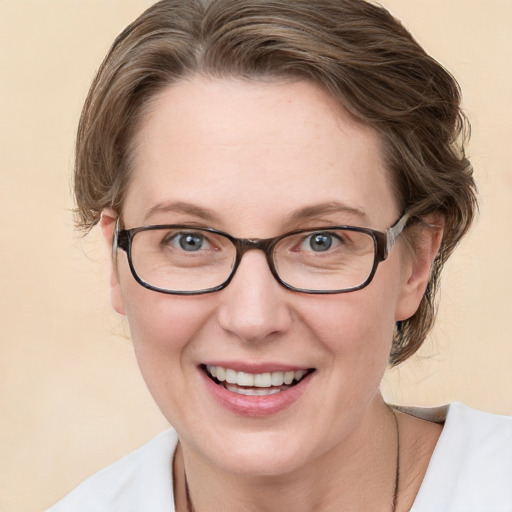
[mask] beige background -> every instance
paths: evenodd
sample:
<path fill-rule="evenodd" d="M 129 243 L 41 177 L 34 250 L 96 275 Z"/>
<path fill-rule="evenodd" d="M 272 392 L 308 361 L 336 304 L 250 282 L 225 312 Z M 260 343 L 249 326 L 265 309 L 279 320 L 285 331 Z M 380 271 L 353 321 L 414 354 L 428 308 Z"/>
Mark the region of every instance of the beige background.
<path fill-rule="evenodd" d="M 104 249 L 96 231 L 83 241 L 73 233 L 69 187 L 74 131 L 88 84 L 114 36 L 137 14 L 153 2 L 146 0 L 0 0 L 0 285 L 0 510 L 4 512 L 40 511 L 58 499 L 88 475 L 145 442 L 166 426 L 139 377 L 123 321 L 110 312 L 105 271 Z M 386 377 L 383 388 L 392 402 L 427 405 L 456 400 L 491 411 L 512 414 L 512 236 L 511 94 L 512 90 L 512 0 L 382 0 L 400 18 L 424 46 L 457 76 L 463 87 L 466 108 L 473 122 L 473 137 L 470 149 L 481 191 L 481 216 L 475 228 L 446 269 L 439 324 L 421 354 Z"/>

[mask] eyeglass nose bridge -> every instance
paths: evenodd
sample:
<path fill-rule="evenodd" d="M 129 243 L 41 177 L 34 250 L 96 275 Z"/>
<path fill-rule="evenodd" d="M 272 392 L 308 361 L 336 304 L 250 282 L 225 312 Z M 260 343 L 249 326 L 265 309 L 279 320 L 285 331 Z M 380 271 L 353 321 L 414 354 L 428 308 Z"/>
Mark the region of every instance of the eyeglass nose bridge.
<path fill-rule="evenodd" d="M 245 253 L 251 250 L 260 250 L 264 252 L 269 269 L 276 280 L 281 284 L 283 283 L 278 274 L 273 261 L 273 249 L 281 237 L 265 239 L 242 239 L 233 237 L 231 238 L 236 250 L 236 255 L 232 270 L 229 279 L 226 281 L 225 286 L 232 280 L 240 264 Z"/>

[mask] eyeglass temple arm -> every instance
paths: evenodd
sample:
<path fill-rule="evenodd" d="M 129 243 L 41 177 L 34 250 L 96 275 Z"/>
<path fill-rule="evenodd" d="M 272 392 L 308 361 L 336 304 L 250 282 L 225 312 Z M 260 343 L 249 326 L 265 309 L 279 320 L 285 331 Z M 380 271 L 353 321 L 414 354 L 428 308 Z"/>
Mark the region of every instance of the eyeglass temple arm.
<path fill-rule="evenodd" d="M 112 254 L 114 258 L 117 253 L 118 249 L 123 249 L 126 253 L 128 250 L 128 240 L 129 236 L 125 231 L 120 228 L 120 219 L 118 218 L 115 225 L 112 242 Z"/>
<path fill-rule="evenodd" d="M 405 228 L 410 218 L 408 213 L 404 213 L 398 220 L 397 222 L 386 230 L 386 243 L 385 252 L 383 256 L 384 260 L 386 258 L 394 245 L 398 237 L 402 232 Z"/>

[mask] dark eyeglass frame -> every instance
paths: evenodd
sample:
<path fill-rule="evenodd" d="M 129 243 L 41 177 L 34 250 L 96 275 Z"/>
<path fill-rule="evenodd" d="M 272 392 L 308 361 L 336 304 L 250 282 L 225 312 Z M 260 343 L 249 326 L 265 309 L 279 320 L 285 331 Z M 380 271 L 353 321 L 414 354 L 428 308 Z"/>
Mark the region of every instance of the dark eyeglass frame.
<path fill-rule="evenodd" d="M 296 292 L 310 294 L 331 294 L 346 293 L 359 290 L 369 285 L 373 279 L 379 264 L 387 258 L 398 237 L 402 233 L 410 219 L 406 211 L 395 223 L 384 231 L 367 228 L 343 225 L 339 226 L 325 226 L 312 229 L 304 229 L 292 231 L 275 237 L 264 239 L 254 239 L 236 238 L 227 233 L 211 228 L 186 225 L 167 224 L 163 225 L 151 225 L 125 229 L 120 229 L 120 219 L 117 220 L 113 241 L 114 256 L 119 248 L 126 252 L 130 269 L 135 280 L 143 287 L 161 293 L 176 295 L 197 295 L 215 292 L 227 287 L 233 278 L 244 254 L 250 250 L 261 250 L 265 253 L 267 262 L 271 272 L 275 279 L 285 288 Z M 131 252 L 133 238 L 138 232 L 159 229 L 195 229 L 223 236 L 229 240 L 235 246 L 236 254 L 232 269 L 227 279 L 219 285 L 211 288 L 189 291 L 176 291 L 159 288 L 149 284 L 139 277 L 133 265 Z M 307 232 L 328 231 L 338 229 L 363 233 L 370 236 L 374 242 L 374 262 L 370 273 L 365 281 L 361 284 L 352 288 L 336 290 L 316 290 L 297 288 L 290 285 L 281 279 L 275 267 L 273 255 L 275 246 L 284 238 L 289 236 Z"/>

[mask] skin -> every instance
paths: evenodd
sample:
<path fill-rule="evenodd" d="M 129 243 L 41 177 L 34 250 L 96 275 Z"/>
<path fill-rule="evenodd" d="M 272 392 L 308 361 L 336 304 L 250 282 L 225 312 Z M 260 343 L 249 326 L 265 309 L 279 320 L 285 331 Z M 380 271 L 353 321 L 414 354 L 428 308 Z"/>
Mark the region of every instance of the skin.
<path fill-rule="evenodd" d="M 421 250 L 412 255 L 399 240 L 369 286 L 356 292 L 324 296 L 301 294 L 284 289 L 273 279 L 262 251 L 247 252 L 232 282 L 224 290 L 210 294 L 184 297 L 157 293 L 137 285 L 129 270 L 125 253 L 120 252 L 111 278 L 112 302 L 117 312 L 127 316 L 139 366 L 152 395 L 180 438 L 180 447 L 174 461 L 177 510 L 185 510 L 183 473 L 185 469 L 195 510 L 297 510 L 390 510 L 396 463 L 396 436 L 394 418 L 379 393 L 379 384 L 387 365 L 395 322 L 410 317 L 418 307 L 440 239 L 439 232 L 425 230 L 419 235 Z M 251 82 L 235 80 L 211 80 L 197 76 L 168 88 L 152 100 L 134 142 L 134 168 L 121 220 L 126 229 L 146 224 L 181 223 L 212 227 L 242 238 L 268 238 L 295 229 L 344 224 L 386 230 L 400 215 L 381 156 L 379 137 L 372 129 L 357 122 L 325 92 L 309 82 Z M 200 364 L 217 360 L 291 365 L 315 370 L 301 396 L 283 411 L 263 417 L 239 415 L 219 405 L 205 388 Z M 398 509 L 406 510 L 412 504 L 441 427 L 399 415 L 401 438 L 401 490 Z M 117 213 L 105 209 L 100 222 L 107 242 L 111 240 Z M 344 207 L 334 210 L 322 206 L 336 201 Z"/>

